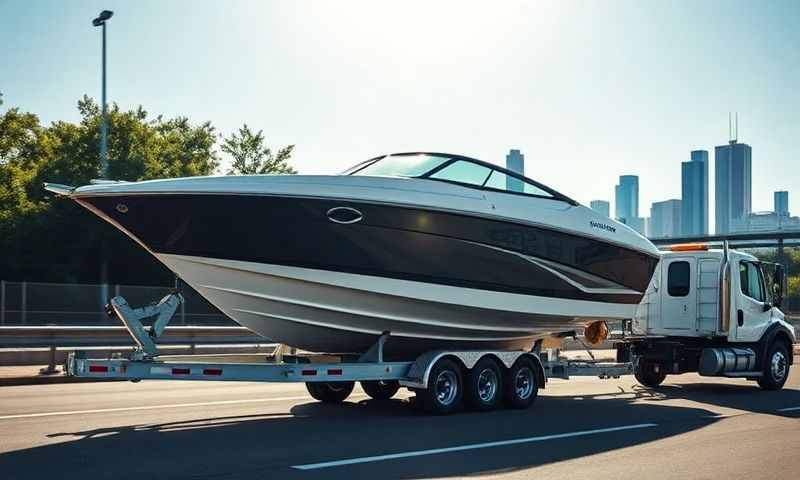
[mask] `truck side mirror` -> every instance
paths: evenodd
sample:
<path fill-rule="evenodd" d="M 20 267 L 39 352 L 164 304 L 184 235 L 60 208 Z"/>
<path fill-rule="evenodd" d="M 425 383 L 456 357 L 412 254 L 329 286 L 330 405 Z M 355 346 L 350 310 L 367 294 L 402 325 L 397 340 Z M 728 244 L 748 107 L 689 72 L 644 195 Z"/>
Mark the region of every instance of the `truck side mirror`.
<path fill-rule="evenodd" d="M 778 264 L 775 269 L 773 287 L 773 305 L 779 308 L 782 304 L 784 295 L 785 284 L 786 280 L 785 275 L 785 271 L 783 265 Z"/>

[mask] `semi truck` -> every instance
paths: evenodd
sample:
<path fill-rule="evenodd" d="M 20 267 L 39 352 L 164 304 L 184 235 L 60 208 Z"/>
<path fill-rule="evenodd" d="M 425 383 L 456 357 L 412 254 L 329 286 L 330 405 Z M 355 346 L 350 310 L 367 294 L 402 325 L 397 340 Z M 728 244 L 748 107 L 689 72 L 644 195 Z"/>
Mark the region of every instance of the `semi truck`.
<path fill-rule="evenodd" d="M 383 347 L 392 332 L 383 332 L 368 351 L 358 356 L 278 353 L 270 362 L 234 363 L 165 360 L 158 355 L 157 340 L 182 300 L 180 293 L 171 294 L 155 305 L 134 309 L 118 296 L 110 301 L 108 310 L 125 324 L 137 346 L 130 356 L 104 359 L 89 359 L 86 352 L 76 351 L 67 358 L 66 373 L 75 377 L 137 380 L 150 379 L 289 382 L 303 382 L 312 398 L 329 403 L 344 402 L 358 381 L 370 398 L 390 399 L 402 386 L 416 392 L 420 405 L 431 413 L 453 413 L 466 406 L 478 410 L 530 407 L 549 378 L 568 379 L 572 376 L 596 376 L 609 379 L 632 373 L 643 386 L 656 388 L 670 375 L 696 372 L 701 375 L 752 380 L 765 390 L 780 390 L 788 378 L 796 334 L 780 309 L 785 288 L 785 272 L 781 265 L 762 262 L 748 253 L 731 250 L 725 242 L 719 249 L 705 244 L 676 244 L 664 252 L 635 316 L 622 322 L 622 329 L 611 335 L 616 353 L 616 361 L 568 360 L 559 354 L 558 338 L 577 337 L 578 332 L 561 332 L 548 339 L 537 339 L 528 351 L 431 351 L 408 361 L 383 361 Z M 596 341 L 606 340 L 609 328 L 596 322 L 587 327 L 586 337 Z M 141 320 L 154 317 L 152 325 L 145 327 Z"/>

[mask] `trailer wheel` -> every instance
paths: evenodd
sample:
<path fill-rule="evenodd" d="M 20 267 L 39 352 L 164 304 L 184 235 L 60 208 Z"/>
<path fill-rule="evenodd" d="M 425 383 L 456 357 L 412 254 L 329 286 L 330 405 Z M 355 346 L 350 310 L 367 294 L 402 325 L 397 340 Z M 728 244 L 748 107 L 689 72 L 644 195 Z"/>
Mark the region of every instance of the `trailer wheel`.
<path fill-rule="evenodd" d="M 379 380 L 375 381 L 361 381 L 360 384 L 363 389 L 372 399 L 379 400 L 388 400 L 396 394 L 400 387 L 399 382 L 397 381 L 386 381 Z"/>
<path fill-rule="evenodd" d="M 763 375 L 758 378 L 758 383 L 761 388 L 765 390 L 778 390 L 782 388 L 788 377 L 790 365 L 789 364 L 789 354 L 786 346 L 783 341 L 778 340 L 773 343 L 769 350 L 764 362 Z"/>
<path fill-rule="evenodd" d="M 538 385 L 536 369 L 532 361 L 528 358 L 524 356 L 518 359 L 506 372 L 505 387 L 506 400 L 509 407 L 515 409 L 526 409 L 534 402 L 538 394 Z"/>
<path fill-rule="evenodd" d="M 498 407 L 503 394 L 502 370 L 496 361 L 489 357 L 484 357 L 476 363 L 467 375 L 466 388 L 467 401 L 472 409 L 480 411 L 485 411 L 492 410 Z"/>
<path fill-rule="evenodd" d="M 652 388 L 658 387 L 666 378 L 666 371 L 658 364 L 654 362 L 638 361 L 634 373 L 635 378 L 641 385 Z"/>
<path fill-rule="evenodd" d="M 461 408 L 464 384 L 462 371 L 459 365 L 453 360 L 446 358 L 442 358 L 435 363 L 430 372 L 428 380 L 428 387 L 424 390 L 420 392 L 423 402 L 424 409 L 430 413 L 441 414 L 447 414 L 455 412 Z"/>
<path fill-rule="evenodd" d="M 354 387 L 354 382 L 307 382 L 306 387 L 310 395 L 315 399 L 324 403 L 341 403 L 350 395 Z"/>

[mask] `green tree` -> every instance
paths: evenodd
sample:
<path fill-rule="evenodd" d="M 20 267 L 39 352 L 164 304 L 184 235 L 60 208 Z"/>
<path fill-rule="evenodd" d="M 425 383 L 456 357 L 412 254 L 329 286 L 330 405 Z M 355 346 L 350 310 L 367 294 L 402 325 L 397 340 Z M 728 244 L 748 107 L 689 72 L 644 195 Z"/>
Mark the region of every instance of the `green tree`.
<path fill-rule="evenodd" d="M 77 123 L 57 121 L 44 127 L 36 115 L 12 108 L 0 115 L 0 253 L 0 278 L 9 280 L 97 282 L 100 277 L 99 258 L 103 252 L 114 252 L 109 259 L 110 282 L 141 283 L 168 282 L 172 276 L 161 265 L 123 235 L 70 201 L 53 197 L 41 187 L 43 181 L 82 186 L 99 177 L 99 142 L 100 108 L 91 98 L 84 96 L 77 104 L 82 119 Z M 166 119 L 160 116 L 151 119 L 142 107 L 124 111 L 114 104 L 109 107 L 109 179 L 138 180 L 212 174 L 218 166 L 215 129 L 208 121 L 197 126 L 184 117 Z"/>
<path fill-rule="evenodd" d="M 295 145 L 290 145 L 279 149 L 274 155 L 270 148 L 264 145 L 265 141 L 262 129 L 255 133 L 245 124 L 237 132 L 224 140 L 221 150 L 231 156 L 233 160 L 232 168 L 228 171 L 228 175 L 235 174 L 249 175 L 256 174 L 293 174 L 298 173 L 288 163 Z"/>

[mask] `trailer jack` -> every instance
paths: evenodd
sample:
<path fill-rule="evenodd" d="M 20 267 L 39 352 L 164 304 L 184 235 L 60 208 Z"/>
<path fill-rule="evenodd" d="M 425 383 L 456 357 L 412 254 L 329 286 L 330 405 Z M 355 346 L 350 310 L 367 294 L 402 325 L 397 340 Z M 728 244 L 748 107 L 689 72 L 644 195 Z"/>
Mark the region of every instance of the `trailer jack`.
<path fill-rule="evenodd" d="M 119 296 L 112 298 L 107 306 L 107 311 L 120 319 L 134 340 L 137 345 L 131 357 L 132 360 L 140 360 L 151 359 L 159 355 L 156 345 L 157 339 L 161 336 L 177 309 L 184 300 L 182 295 L 177 292 L 163 297 L 159 302 L 140 308 L 132 308 L 123 297 Z M 152 325 L 148 328 L 143 327 L 142 320 L 151 317 L 156 317 Z"/>

